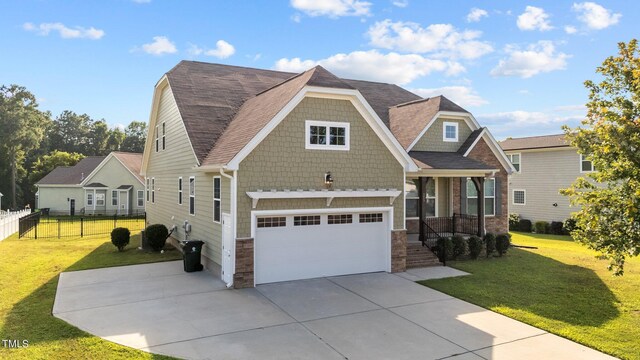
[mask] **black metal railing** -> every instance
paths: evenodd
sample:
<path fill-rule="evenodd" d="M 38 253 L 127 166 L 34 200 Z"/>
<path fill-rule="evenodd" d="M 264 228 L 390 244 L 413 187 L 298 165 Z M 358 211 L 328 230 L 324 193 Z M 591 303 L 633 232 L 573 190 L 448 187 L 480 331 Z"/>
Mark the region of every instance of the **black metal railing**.
<path fill-rule="evenodd" d="M 28 233 L 32 231 L 37 239 L 37 227 L 40 221 L 41 212 L 35 212 L 30 214 L 19 219 L 19 238 L 23 237 Z"/>
<path fill-rule="evenodd" d="M 124 227 L 129 229 L 132 233 L 144 229 L 146 222 L 146 214 L 135 216 L 71 216 L 49 217 L 42 217 L 39 211 L 19 220 L 19 238 L 34 238 L 32 239 L 45 238 L 82 237 L 96 235 L 103 235 L 110 234 L 112 230 L 118 227 Z"/>
<path fill-rule="evenodd" d="M 425 232 L 423 238 L 423 245 L 428 246 L 435 245 L 435 240 L 441 237 L 446 237 L 458 234 L 467 235 L 473 235 L 478 233 L 478 219 L 476 215 L 458 214 L 453 214 L 453 216 L 447 217 L 430 217 L 423 220 Z"/>

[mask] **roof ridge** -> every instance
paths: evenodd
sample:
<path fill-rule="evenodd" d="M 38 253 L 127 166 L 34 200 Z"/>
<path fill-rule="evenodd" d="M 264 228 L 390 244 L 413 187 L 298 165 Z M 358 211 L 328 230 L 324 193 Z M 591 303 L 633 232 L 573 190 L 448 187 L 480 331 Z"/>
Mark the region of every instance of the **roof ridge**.
<path fill-rule="evenodd" d="M 513 137 L 500 141 L 501 142 L 509 140 L 516 140 L 527 139 L 545 137 L 560 136 L 564 136 L 567 134 L 551 134 L 547 135 L 541 135 L 529 136 L 513 138 Z"/>
<path fill-rule="evenodd" d="M 411 101 L 391 106 L 392 107 L 400 108 L 405 106 L 423 102 L 431 100 L 432 99 L 436 97 L 427 97 L 429 98 L 424 98 L 418 99 Z"/>
<path fill-rule="evenodd" d="M 253 98 L 254 98 L 260 95 L 278 87 L 301 76 L 315 69 L 315 67 L 302 72 L 297 74 L 289 78 L 285 79 L 285 80 L 270 87 L 264 90 L 259 92 L 252 97 Z M 242 107 L 242 106 L 243 105 L 239 106 Z"/>

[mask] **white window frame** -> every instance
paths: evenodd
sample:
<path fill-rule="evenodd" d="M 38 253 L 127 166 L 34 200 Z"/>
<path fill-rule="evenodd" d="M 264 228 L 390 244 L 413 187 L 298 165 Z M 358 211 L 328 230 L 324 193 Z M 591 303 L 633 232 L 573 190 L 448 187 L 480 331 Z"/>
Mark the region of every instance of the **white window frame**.
<path fill-rule="evenodd" d="M 438 184 L 439 178 L 433 178 L 430 180 L 434 181 L 434 196 L 425 196 L 425 200 L 434 200 L 435 204 L 434 208 L 435 214 L 432 216 L 427 216 L 430 217 L 438 217 L 439 210 L 438 209 Z M 406 190 L 405 193 L 405 203 L 407 199 L 414 199 L 419 201 L 419 195 L 418 193 L 418 197 L 407 197 L 406 194 Z M 416 220 L 420 219 L 419 215 L 418 217 L 406 217 L 406 220 Z M 406 181 L 412 181 L 412 182 L 417 179 L 411 179 L 407 178 Z"/>
<path fill-rule="evenodd" d="M 182 177 L 178 177 L 178 205 L 183 205 L 183 179 Z"/>
<path fill-rule="evenodd" d="M 159 137 L 158 126 L 157 124 L 154 130 L 155 142 L 155 151 L 156 153 L 159 152 Z"/>
<path fill-rule="evenodd" d="M 165 122 L 162 122 L 162 134 L 161 139 L 162 137 L 162 150 L 164 151 L 166 148 L 166 127 Z"/>
<path fill-rule="evenodd" d="M 106 194 L 100 193 L 96 193 L 96 198 L 95 200 L 96 206 L 105 206 L 106 202 L 106 198 L 105 200 Z M 101 202 L 102 204 L 99 203 Z"/>
<path fill-rule="evenodd" d="M 86 205 L 89 206 L 94 206 L 93 203 L 94 199 L 93 198 L 93 192 L 86 192 Z"/>
<path fill-rule="evenodd" d="M 522 206 L 526 205 L 526 190 L 524 189 L 512 189 L 512 205 Z M 524 193 L 523 194 L 523 203 L 519 203 L 515 202 L 515 192 L 518 192 L 516 191 Z"/>
<path fill-rule="evenodd" d="M 115 206 L 118 207 L 118 190 L 111 190 L 111 206 Z M 116 203 L 114 205 L 114 199 Z M 114 196 L 115 193 L 115 198 Z"/>
<path fill-rule="evenodd" d="M 136 197 L 137 203 L 137 207 L 142 208 L 144 207 L 145 193 L 145 191 L 143 190 L 137 190 L 137 199 Z M 142 195 L 142 196 L 139 195 L 143 194 Z"/>
<path fill-rule="evenodd" d="M 493 213 L 491 214 L 487 214 L 485 205 L 485 217 L 491 217 L 495 216 L 496 202 L 495 196 L 496 190 L 495 183 L 496 185 L 495 178 L 485 178 L 484 185 L 488 180 L 493 180 L 493 188 L 494 186 L 493 196 L 487 196 L 486 193 L 486 188 L 485 190 L 485 194 L 484 199 L 492 199 L 493 203 Z M 467 192 L 467 205 L 466 203 L 467 214 L 472 215 L 476 215 L 474 214 L 469 214 L 468 210 L 469 208 L 468 200 L 471 199 L 476 199 L 476 203 L 477 201 L 477 193 L 476 196 L 469 196 L 468 191 Z M 467 182 L 472 181 L 471 178 L 467 178 Z M 479 204 L 476 205 L 479 206 Z M 475 189 L 475 184 L 474 187 Z"/>
<path fill-rule="evenodd" d="M 594 172 L 594 168 L 593 163 L 591 160 L 586 159 L 584 155 L 582 154 L 578 154 L 580 155 L 579 158 L 580 159 L 579 166 L 580 173 L 589 173 Z M 587 162 L 588 161 L 591 165 L 591 170 L 585 171 L 584 171 L 582 166 L 583 164 L 583 162 Z"/>
<path fill-rule="evenodd" d="M 316 150 L 329 150 L 350 151 L 350 123 L 344 122 L 316 121 L 318 120 L 305 120 L 305 149 Z M 310 128 L 312 126 L 325 127 L 326 144 L 310 144 L 310 136 L 311 135 Z M 330 127 L 345 128 L 345 145 L 330 145 Z"/>
<path fill-rule="evenodd" d="M 145 186 L 146 198 L 146 202 L 149 202 L 150 200 L 150 178 L 145 178 Z"/>
<path fill-rule="evenodd" d="M 517 163 L 518 167 L 518 169 L 516 169 L 516 173 L 521 173 L 522 169 L 522 153 L 508 153 L 510 154 L 506 154 L 508 159 L 514 167 L 515 170 L 515 165 L 516 165 L 513 161 L 513 156 L 517 155 L 519 159 L 519 162 Z"/>
<path fill-rule="evenodd" d="M 155 203 L 155 179 L 153 176 L 151 179 L 151 202 L 154 203 Z"/>
<path fill-rule="evenodd" d="M 218 224 L 221 223 L 222 212 L 221 203 L 221 197 L 222 185 L 221 176 L 213 176 L 213 189 L 212 198 L 213 196 L 212 212 L 213 222 Z M 215 210 L 216 206 L 216 202 L 218 203 L 219 213 L 219 217 L 216 221 L 216 214 Z M 219 197 L 217 198 L 215 197 L 216 189 L 216 179 L 219 187 L 218 192 Z"/>
<path fill-rule="evenodd" d="M 189 210 L 189 215 L 194 216 L 195 216 L 196 212 L 196 202 L 195 204 L 196 196 L 196 189 L 195 176 L 190 176 L 189 179 L 189 207 L 188 212 Z M 193 207 L 191 205 L 191 202 L 193 198 Z M 193 208 L 193 212 L 192 213 L 192 208 Z"/>
<path fill-rule="evenodd" d="M 458 142 L 459 136 L 459 124 L 456 122 L 443 122 L 443 141 L 446 142 Z M 455 138 L 449 138 L 447 137 L 447 133 L 446 131 L 448 126 L 453 126 L 455 129 Z"/>

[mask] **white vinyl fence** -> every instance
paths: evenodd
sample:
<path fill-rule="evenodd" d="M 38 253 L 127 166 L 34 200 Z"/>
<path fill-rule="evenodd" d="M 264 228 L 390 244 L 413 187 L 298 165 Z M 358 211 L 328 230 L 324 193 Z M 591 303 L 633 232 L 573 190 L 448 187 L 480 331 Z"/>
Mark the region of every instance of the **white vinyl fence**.
<path fill-rule="evenodd" d="M 0 242 L 15 233 L 19 231 L 19 219 L 30 214 L 32 209 L 25 209 L 25 210 L 10 212 L 4 211 L 0 211 Z"/>

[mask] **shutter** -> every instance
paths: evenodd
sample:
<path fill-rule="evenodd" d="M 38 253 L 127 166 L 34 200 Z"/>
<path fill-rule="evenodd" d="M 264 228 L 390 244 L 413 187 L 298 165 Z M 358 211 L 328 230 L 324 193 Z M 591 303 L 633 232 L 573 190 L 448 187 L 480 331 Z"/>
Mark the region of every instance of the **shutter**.
<path fill-rule="evenodd" d="M 467 183 L 466 185 L 467 179 L 465 178 L 460 178 L 460 213 L 462 214 L 466 214 L 467 212 Z"/>
<path fill-rule="evenodd" d="M 502 215 L 501 203 L 502 195 L 501 179 L 497 177 L 495 177 L 495 189 L 494 193 L 495 199 L 495 215 L 498 216 Z"/>

